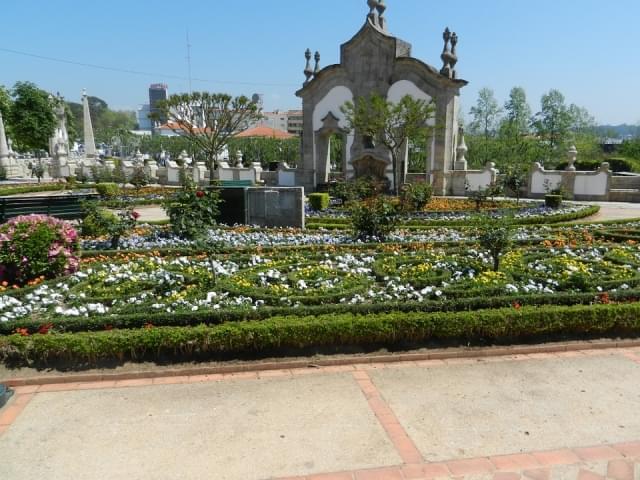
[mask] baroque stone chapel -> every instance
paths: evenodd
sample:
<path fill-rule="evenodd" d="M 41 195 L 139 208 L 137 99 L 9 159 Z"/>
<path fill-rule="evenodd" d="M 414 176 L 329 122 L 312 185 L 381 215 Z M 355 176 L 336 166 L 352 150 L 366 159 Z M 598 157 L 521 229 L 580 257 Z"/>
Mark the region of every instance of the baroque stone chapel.
<path fill-rule="evenodd" d="M 456 72 L 458 36 L 447 28 L 444 32 L 443 67 L 439 70 L 411 56 L 411 44 L 391 35 L 384 15 L 386 8 L 383 0 L 368 0 L 369 11 L 365 23 L 352 39 L 341 46 L 339 64 L 320 68 L 320 53 L 315 54 L 315 69 L 311 64 L 311 50 L 306 51 L 305 83 L 295 94 L 303 99 L 303 118 L 302 161 L 296 171 L 296 184 L 304 186 L 307 191 L 314 191 L 318 185 L 330 181 L 330 138 L 337 134 L 343 137 L 342 171 L 351 179 L 363 176 L 373 176 L 382 179 L 387 178 L 393 187 L 393 180 L 391 155 L 385 148 L 374 145 L 356 131 L 350 133 L 341 107 L 348 101 L 354 102 L 375 92 L 395 103 L 407 95 L 435 103 L 435 117 L 432 123 L 438 127 L 430 129 L 429 149 L 423 177 L 432 183 L 435 195 L 445 195 L 452 191 L 453 170 L 467 170 L 463 154 L 456 165 L 459 133 L 458 116 L 460 90 L 469 82 L 457 78 Z M 408 165 L 408 147 L 398 168 L 405 179 Z"/>

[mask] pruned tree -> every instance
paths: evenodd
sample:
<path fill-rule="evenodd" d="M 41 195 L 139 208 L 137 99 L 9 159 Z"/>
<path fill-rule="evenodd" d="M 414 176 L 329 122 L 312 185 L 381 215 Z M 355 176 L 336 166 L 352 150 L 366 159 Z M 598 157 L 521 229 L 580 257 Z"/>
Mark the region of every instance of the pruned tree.
<path fill-rule="evenodd" d="M 167 100 L 158 102 L 156 111 L 150 117 L 155 120 L 166 119 L 169 127 L 177 134 L 187 139 L 195 152 L 202 152 L 211 173 L 217 165 L 218 156 L 231 139 L 240 132 L 247 129 L 250 124 L 261 118 L 261 111 L 257 104 L 245 96 L 233 97 L 227 94 L 200 92 L 171 95 Z M 215 182 L 211 174 L 211 183 Z"/>
<path fill-rule="evenodd" d="M 387 149 L 391 155 L 394 181 L 394 194 L 398 194 L 400 184 L 404 183 L 404 179 L 400 172 L 399 163 L 405 142 L 427 134 L 429 122 L 434 118 L 435 106 L 433 102 L 414 98 L 408 95 L 402 97 L 398 103 L 389 102 L 385 97 L 373 92 L 369 97 L 360 97 L 355 103 L 347 102 L 340 108 L 345 116 L 350 129 L 358 132 L 365 137 L 370 138 Z"/>

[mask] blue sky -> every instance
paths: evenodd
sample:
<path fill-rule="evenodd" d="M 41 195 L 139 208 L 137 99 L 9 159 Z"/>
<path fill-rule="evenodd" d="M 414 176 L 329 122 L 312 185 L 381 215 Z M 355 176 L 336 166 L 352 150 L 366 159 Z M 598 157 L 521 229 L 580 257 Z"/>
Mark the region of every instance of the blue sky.
<path fill-rule="evenodd" d="M 2 0 L 0 7 L 0 84 L 11 86 L 17 80 L 29 80 L 50 91 L 60 91 L 67 99 L 78 101 L 82 88 L 107 101 L 112 108 L 133 108 L 145 102 L 149 83 L 166 82 L 173 94 L 188 90 L 186 32 L 188 28 L 192 46 L 192 71 L 193 81 L 194 90 L 224 91 L 235 94 L 264 93 L 266 110 L 300 107 L 294 93 L 303 82 L 304 50 L 309 47 L 322 53 L 322 66 L 339 62 L 339 46 L 359 30 L 368 10 L 365 0 L 218 0 L 183 2 L 160 0 L 115 0 L 96 2 L 65 0 Z M 538 111 L 540 95 L 552 88 L 561 90 L 569 102 L 585 107 L 602 123 L 640 123 L 640 0 L 459 0 L 455 2 L 424 0 L 388 0 L 387 17 L 391 33 L 413 44 L 413 56 L 440 68 L 441 32 L 447 25 L 460 36 L 458 74 L 471 82 L 461 96 L 465 114 L 475 102 L 479 88 L 492 87 L 502 103 L 513 85 L 524 86 L 533 110 Z M 6 49 L 61 59 L 156 74 L 139 75 L 71 65 L 10 53 Z"/>

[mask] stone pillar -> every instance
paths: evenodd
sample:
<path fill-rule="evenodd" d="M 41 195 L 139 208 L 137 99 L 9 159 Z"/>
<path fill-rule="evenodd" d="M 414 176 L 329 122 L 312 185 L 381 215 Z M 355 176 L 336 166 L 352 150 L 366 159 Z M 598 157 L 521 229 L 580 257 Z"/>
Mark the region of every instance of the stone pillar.
<path fill-rule="evenodd" d="M 0 165 L 6 168 L 10 167 L 10 154 L 6 136 L 5 131 L 2 114 L 0 111 Z"/>
<path fill-rule="evenodd" d="M 90 113 L 87 93 L 84 89 L 82 99 L 83 106 L 84 124 L 84 142 L 85 156 L 88 158 L 96 158 L 96 149 L 94 135 Z"/>

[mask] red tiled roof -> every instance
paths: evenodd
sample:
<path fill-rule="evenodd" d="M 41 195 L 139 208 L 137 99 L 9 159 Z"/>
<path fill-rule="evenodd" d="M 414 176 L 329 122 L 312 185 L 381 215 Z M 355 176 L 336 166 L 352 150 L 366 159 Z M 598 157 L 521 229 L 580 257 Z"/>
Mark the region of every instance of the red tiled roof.
<path fill-rule="evenodd" d="M 259 126 L 254 128 L 246 130 L 236 135 L 237 138 L 265 137 L 271 138 L 282 139 L 287 139 L 296 137 L 288 132 L 264 126 Z"/>

